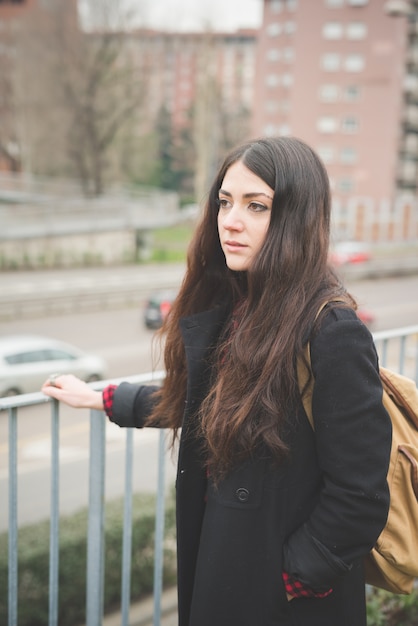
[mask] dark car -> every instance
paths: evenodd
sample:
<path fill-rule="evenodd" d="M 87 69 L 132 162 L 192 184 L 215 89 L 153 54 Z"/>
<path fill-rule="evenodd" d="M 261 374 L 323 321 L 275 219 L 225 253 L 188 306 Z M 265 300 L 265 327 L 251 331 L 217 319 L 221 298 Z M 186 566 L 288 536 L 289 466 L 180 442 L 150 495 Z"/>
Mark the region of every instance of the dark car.
<path fill-rule="evenodd" d="M 154 292 L 149 298 L 145 305 L 144 316 L 144 320 L 145 326 L 149 329 L 157 329 L 161 327 L 163 322 L 166 317 L 177 294 L 176 290 L 167 289 Z"/>

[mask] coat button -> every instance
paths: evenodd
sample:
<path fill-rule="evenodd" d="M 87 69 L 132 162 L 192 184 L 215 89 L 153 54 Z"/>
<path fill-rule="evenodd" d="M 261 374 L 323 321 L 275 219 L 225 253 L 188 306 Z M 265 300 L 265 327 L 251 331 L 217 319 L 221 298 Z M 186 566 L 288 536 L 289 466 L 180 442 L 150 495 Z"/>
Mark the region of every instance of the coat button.
<path fill-rule="evenodd" d="M 236 494 L 235 494 L 238 501 L 243 503 L 248 501 L 249 499 L 250 494 L 248 490 L 245 488 L 239 488 L 238 490 L 237 488 Z"/>

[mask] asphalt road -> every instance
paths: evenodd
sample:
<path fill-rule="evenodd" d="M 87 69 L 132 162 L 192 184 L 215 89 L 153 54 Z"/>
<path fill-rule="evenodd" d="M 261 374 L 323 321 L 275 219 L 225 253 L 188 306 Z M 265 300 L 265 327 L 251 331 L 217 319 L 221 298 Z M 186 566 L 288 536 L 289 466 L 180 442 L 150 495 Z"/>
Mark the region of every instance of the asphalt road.
<path fill-rule="evenodd" d="M 30 319 L 14 319 L 0 322 L 0 335 L 26 332 L 44 334 L 73 343 L 84 349 L 102 355 L 109 364 L 108 377 L 115 377 L 148 372 L 152 369 L 153 333 L 145 329 L 142 320 L 142 303 L 129 308 L 91 312 L 83 312 Z M 48 517 L 49 513 L 50 454 L 49 444 L 50 417 L 48 404 L 19 410 L 19 486 L 18 499 L 19 523 L 24 524 Z M 87 504 L 87 484 L 89 448 L 89 415 L 87 411 L 72 409 L 62 406 L 60 439 L 62 464 L 60 470 L 61 512 L 69 513 Z M 362 306 L 370 309 L 377 316 L 373 330 L 386 330 L 418 323 L 418 275 L 386 279 L 355 281 L 347 285 Z M 149 430 L 135 433 L 135 456 L 134 489 L 138 491 L 154 491 L 156 486 L 157 472 L 156 460 L 157 442 L 156 433 Z M 106 498 L 114 498 L 124 493 L 124 451 L 125 433 L 113 424 L 107 424 L 107 437 Z M 3 503 L 7 501 L 7 416 L 0 413 L 0 490 Z M 166 473 L 169 483 L 175 477 L 174 461 L 167 454 Z M 0 531 L 7 528 L 7 506 L 0 508 Z M 157 370 L 161 365 L 156 358 L 158 352 L 154 346 L 154 363 Z"/>

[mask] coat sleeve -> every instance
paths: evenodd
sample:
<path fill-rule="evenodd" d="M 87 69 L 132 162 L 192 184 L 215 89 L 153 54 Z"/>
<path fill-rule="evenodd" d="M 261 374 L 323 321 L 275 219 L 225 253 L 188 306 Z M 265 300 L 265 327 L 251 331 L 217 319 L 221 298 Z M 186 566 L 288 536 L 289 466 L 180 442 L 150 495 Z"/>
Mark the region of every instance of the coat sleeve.
<path fill-rule="evenodd" d="M 150 415 L 155 404 L 155 392 L 160 388 L 156 386 L 137 385 L 126 382 L 122 382 L 115 390 L 113 400 L 111 421 L 122 427 L 130 427 L 141 428 L 144 426 L 146 418 Z"/>
<path fill-rule="evenodd" d="M 391 449 L 391 421 L 382 403 L 382 387 L 378 371 L 378 359 L 370 333 L 351 311 L 335 311 L 329 313 L 321 330 L 311 343 L 311 363 L 315 381 L 312 402 L 312 408 L 315 425 L 315 445 L 322 478 L 318 501 L 307 522 L 290 536 L 284 548 L 284 568 L 297 579 L 317 590 L 326 589 L 332 586 L 338 578 L 351 568 L 354 561 L 368 553 L 375 543 L 386 522 L 389 504 L 389 493 L 386 479 Z"/>

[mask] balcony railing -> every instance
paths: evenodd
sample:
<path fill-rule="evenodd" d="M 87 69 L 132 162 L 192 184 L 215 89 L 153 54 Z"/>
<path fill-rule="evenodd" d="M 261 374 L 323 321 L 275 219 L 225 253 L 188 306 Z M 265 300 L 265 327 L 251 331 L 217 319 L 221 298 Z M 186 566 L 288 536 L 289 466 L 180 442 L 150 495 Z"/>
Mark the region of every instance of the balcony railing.
<path fill-rule="evenodd" d="M 58 402 L 49 399 L 40 393 L 0 399 L 0 411 L 7 411 L 9 423 L 8 448 L 9 487 L 8 532 L 8 626 L 18 625 L 18 544 L 19 538 L 17 494 L 19 485 L 18 470 L 18 421 L 20 408 L 47 403 L 51 404 L 51 479 L 49 581 L 49 626 L 58 626 L 59 566 L 59 499 L 60 448 L 59 444 L 60 424 L 60 407 Z M 106 453 L 105 431 L 106 419 L 102 412 L 91 410 L 90 416 L 89 497 L 87 559 L 86 606 L 86 626 L 101 626 L 103 617 L 104 541 L 105 477 Z M 418 325 L 410 327 L 375 333 L 374 337 L 381 363 L 418 381 Z M 133 429 L 126 429 L 123 544 L 122 549 L 121 626 L 128 626 L 130 605 L 132 497 L 133 451 Z M 160 626 L 161 622 L 165 481 L 164 477 L 165 451 L 164 431 L 160 431 L 159 438 L 154 573 L 154 626 Z M 133 383 L 145 384 L 163 379 L 163 372 L 122 379 Z M 94 388 L 100 389 L 113 380 L 93 384 Z"/>

